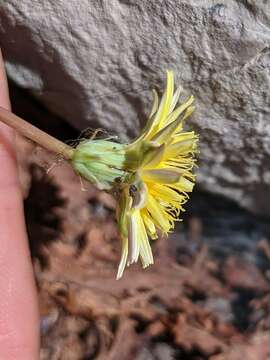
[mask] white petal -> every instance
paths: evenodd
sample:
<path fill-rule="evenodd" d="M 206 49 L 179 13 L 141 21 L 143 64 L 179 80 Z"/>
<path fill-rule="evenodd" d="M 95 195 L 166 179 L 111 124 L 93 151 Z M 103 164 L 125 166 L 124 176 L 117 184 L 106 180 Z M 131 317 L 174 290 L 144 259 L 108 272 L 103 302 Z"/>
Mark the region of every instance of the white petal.
<path fill-rule="evenodd" d="M 122 241 L 122 250 L 121 259 L 118 268 L 117 276 L 116 279 L 119 280 L 122 276 L 126 265 L 128 253 L 128 239 L 126 238 L 125 237 Z"/>
<path fill-rule="evenodd" d="M 131 263 L 137 262 L 139 254 L 139 250 L 138 233 L 138 229 L 136 221 L 136 215 L 134 212 L 128 219 L 128 265 L 133 264 Z"/>

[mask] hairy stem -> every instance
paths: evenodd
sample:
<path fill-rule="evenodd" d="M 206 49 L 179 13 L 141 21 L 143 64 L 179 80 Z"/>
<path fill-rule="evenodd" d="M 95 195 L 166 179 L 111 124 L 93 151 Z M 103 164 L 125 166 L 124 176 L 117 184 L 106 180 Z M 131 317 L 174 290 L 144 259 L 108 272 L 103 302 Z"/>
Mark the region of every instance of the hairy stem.
<path fill-rule="evenodd" d="M 34 126 L 17 116 L 11 112 L 1 107 L 0 108 L 0 120 L 4 123 L 13 128 L 21 134 L 31 140 L 50 151 L 55 153 L 60 154 L 66 159 L 68 160 L 72 159 L 73 154 L 75 150 L 70 146 L 60 141 Z"/>

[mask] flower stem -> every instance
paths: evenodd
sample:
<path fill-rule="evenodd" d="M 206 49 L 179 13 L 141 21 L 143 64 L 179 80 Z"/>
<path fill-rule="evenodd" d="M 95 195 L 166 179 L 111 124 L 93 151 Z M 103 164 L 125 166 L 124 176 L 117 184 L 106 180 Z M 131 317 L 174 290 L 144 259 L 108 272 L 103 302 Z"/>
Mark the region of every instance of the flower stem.
<path fill-rule="evenodd" d="M 4 122 L 7 125 L 13 128 L 21 134 L 48 150 L 58 154 L 61 154 L 64 158 L 68 160 L 72 159 L 73 154 L 75 150 L 70 146 L 53 137 L 41 130 L 22 119 L 11 112 L 1 107 L 0 108 L 0 121 Z"/>

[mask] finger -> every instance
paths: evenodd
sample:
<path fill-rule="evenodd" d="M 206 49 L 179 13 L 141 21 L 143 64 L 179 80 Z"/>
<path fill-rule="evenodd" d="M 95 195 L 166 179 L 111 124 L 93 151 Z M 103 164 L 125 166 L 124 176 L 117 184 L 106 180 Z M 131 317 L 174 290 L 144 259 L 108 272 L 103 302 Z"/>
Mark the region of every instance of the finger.
<path fill-rule="evenodd" d="M 23 204 L 17 173 L 16 158 L 13 148 L 13 131 L 3 124 L 0 124 L 0 162 L 1 166 L 0 179 L 0 359 L 11 360 L 34 360 L 38 359 L 38 323 L 39 325 L 37 300 L 34 279 L 24 221 Z M 0 52 L 0 106 L 10 109 L 10 104 L 7 83 L 2 58 Z"/>

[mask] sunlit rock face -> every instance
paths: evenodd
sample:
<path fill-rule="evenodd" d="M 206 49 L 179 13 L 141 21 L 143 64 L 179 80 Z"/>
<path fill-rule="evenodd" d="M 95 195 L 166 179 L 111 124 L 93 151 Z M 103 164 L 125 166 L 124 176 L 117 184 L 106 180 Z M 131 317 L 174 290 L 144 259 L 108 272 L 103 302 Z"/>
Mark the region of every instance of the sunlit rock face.
<path fill-rule="evenodd" d="M 270 24 L 270 5 L 264 0 L 226 0 L 221 1 L 193 0 L 165 0 L 132 1 L 120 0 L 91 2 L 87 0 L 73 0 L 65 1 L 41 0 L 35 3 L 31 0 L 0 0 L 0 37 L 9 77 L 17 84 L 28 90 L 46 107 L 80 129 L 102 127 L 124 139 L 136 135 L 145 122 L 151 101 L 150 89 L 157 86 L 161 91 L 165 78 L 165 69 L 173 69 L 178 80 L 188 92 L 195 94 L 197 110 L 190 123 L 200 133 L 201 139 L 200 167 L 198 173 L 199 186 L 211 192 L 222 193 L 255 212 L 270 216 Z"/>

